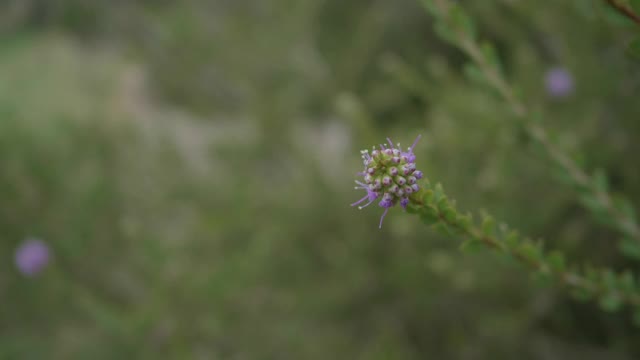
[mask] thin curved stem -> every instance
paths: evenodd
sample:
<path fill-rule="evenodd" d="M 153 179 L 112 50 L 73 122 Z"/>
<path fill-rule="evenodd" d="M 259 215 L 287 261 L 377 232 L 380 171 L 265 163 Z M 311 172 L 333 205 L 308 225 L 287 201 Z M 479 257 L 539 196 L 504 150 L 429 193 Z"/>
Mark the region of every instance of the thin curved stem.
<path fill-rule="evenodd" d="M 517 97 L 501 72 L 486 56 L 479 44 L 469 32 L 455 26 L 450 27 L 455 36 L 454 43 L 470 57 L 485 77 L 489 85 L 495 89 L 508 105 L 515 117 L 528 135 L 543 148 L 551 160 L 555 162 L 569 177 L 575 186 L 590 194 L 595 201 L 608 215 L 615 228 L 628 237 L 640 244 L 640 227 L 633 216 L 624 212 L 617 208 L 610 193 L 597 185 L 593 178 L 584 171 L 572 158 L 555 143 L 551 139 L 547 132 L 543 127 L 529 119 L 531 115 L 525 104 Z M 430 2 L 433 6 L 432 10 L 441 21 L 448 21 L 448 15 L 450 11 L 456 4 L 448 0 L 434 0 Z M 617 0 L 608 0 L 619 4 Z"/>

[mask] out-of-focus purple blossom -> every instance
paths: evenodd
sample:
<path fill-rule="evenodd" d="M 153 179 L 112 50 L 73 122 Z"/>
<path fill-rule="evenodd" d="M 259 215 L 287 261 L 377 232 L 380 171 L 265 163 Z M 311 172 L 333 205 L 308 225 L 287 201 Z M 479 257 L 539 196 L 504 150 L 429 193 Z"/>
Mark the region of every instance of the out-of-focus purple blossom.
<path fill-rule="evenodd" d="M 400 143 L 396 147 L 391 140 L 387 138 L 388 144 L 381 144 L 378 150 L 374 147 L 370 153 L 367 149 L 361 152 L 365 170 L 357 174 L 364 177 L 364 182 L 356 181 L 357 189 L 362 189 L 366 191 L 366 195 L 350 206 L 356 206 L 366 201 L 366 204 L 358 207 L 361 209 L 373 203 L 376 199 L 381 198 L 377 205 L 385 209 L 380 219 L 380 226 L 389 209 L 399 203 L 404 210 L 410 202 L 410 194 L 417 192 L 421 189 L 415 182 L 423 176 L 422 171 L 416 170 L 414 148 L 421 136 L 418 136 L 412 146 L 405 151 L 401 150 Z"/>
<path fill-rule="evenodd" d="M 50 254 L 48 246 L 42 241 L 38 239 L 27 239 L 16 249 L 15 256 L 15 262 L 17 267 L 20 272 L 27 276 L 35 276 L 44 269 L 49 262 L 50 258 Z"/>
<path fill-rule="evenodd" d="M 545 82 L 547 93 L 551 96 L 555 98 L 563 98 L 568 96 L 572 94 L 574 90 L 574 85 L 573 78 L 571 74 L 567 69 L 560 67 L 555 67 L 548 70 L 545 76 Z"/>

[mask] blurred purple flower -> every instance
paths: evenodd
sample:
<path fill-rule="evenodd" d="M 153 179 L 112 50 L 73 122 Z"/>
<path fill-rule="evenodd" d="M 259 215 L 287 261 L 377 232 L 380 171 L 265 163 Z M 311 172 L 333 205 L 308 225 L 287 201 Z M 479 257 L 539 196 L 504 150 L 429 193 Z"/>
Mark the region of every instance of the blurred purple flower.
<path fill-rule="evenodd" d="M 42 241 L 38 239 L 28 239 L 17 248 L 15 254 L 15 262 L 17 267 L 20 272 L 27 276 L 35 276 L 49 263 L 50 255 L 48 246 Z"/>
<path fill-rule="evenodd" d="M 574 89 L 573 78 L 571 74 L 567 69 L 560 67 L 554 67 L 547 71 L 545 78 L 545 82 L 547 93 L 551 96 L 555 98 L 563 98 L 572 94 Z"/>

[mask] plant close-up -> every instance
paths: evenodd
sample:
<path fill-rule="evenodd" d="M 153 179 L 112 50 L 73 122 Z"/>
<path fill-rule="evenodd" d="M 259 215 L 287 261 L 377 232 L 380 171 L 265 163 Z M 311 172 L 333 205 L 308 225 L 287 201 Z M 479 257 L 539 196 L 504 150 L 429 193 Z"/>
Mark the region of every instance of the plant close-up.
<path fill-rule="evenodd" d="M 513 1 L 431 0 L 258 0 L 210 1 L 10 0 L 0 2 L 0 255 L 0 359 L 291 359 L 629 360 L 640 358 L 640 32 L 640 0 Z"/>

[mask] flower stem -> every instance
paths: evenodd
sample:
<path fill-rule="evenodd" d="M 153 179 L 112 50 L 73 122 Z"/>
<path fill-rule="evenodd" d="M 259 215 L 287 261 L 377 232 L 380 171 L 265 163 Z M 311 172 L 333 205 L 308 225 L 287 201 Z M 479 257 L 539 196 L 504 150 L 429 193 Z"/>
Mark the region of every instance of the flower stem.
<path fill-rule="evenodd" d="M 427 180 L 422 191 L 412 197 L 412 205 L 410 212 L 419 214 L 425 223 L 443 225 L 449 232 L 454 233 L 466 239 L 465 243 L 469 242 L 482 245 L 497 252 L 509 255 L 536 273 L 554 279 L 560 284 L 585 298 L 594 298 L 599 300 L 601 304 L 615 302 L 615 307 L 625 304 L 640 308 L 640 289 L 630 273 L 615 274 L 611 270 L 587 268 L 583 274 L 575 268 L 571 268 L 567 266 L 557 252 L 544 252 L 541 244 L 520 236 L 515 231 L 511 231 L 504 225 L 501 230 L 494 230 L 492 224 L 494 220 L 487 216 L 481 225 L 473 222 L 470 215 L 461 215 L 455 208 L 454 203 L 449 201 L 440 184 L 432 188 Z"/>
<path fill-rule="evenodd" d="M 623 211 L 617 207 L 610 193 L 601 187 L 593 177 L 589 175 L 559 146 L 553 142 L 545 129 L 534 121 L 530 112 L 522 101 L 518 98 L 495 62 L 491 60 L 475 38 L 474 34 L 458 24 L 451 16 L 454 7 L 459 17 L 462 10 L 458 5 L 449 0 L 428 0 L 424 2 L 431 12 L 436 16 L 436 20 L 446 27 L 451 34 L 450 41 L 468 55 L 484 76 L 488 85 L 495 89 L 503 100 L 507 103 L 513 114 L 526 133 L 543 148 L 548 157 L 561 168 L 578 190 L 589 197 L 597 206 L 607 218 L 607 222 L 627 237 L 634 240 L 640 247 L 640 227 L 632 213 Z M 611 0 L 610 2 L 618 3 L 616 0 Z"/>

